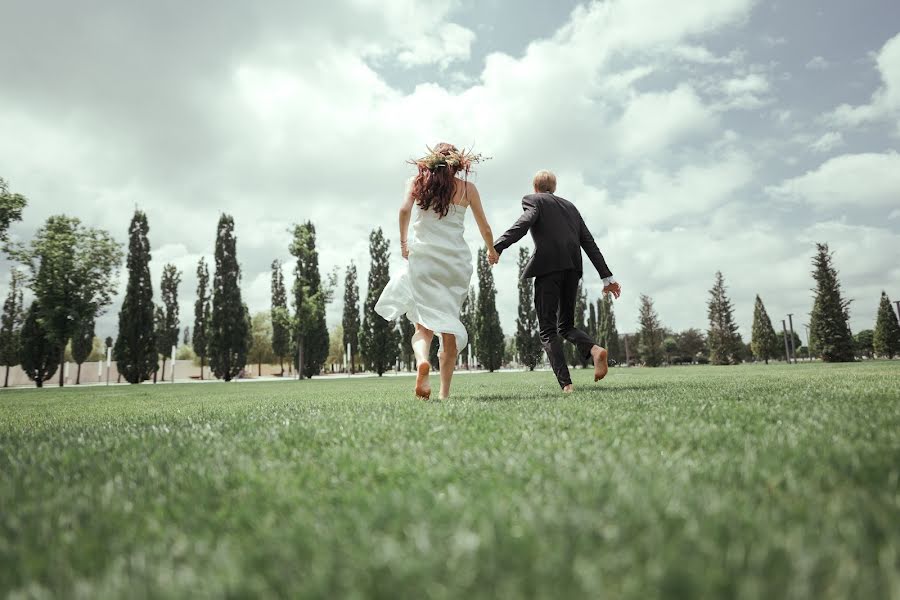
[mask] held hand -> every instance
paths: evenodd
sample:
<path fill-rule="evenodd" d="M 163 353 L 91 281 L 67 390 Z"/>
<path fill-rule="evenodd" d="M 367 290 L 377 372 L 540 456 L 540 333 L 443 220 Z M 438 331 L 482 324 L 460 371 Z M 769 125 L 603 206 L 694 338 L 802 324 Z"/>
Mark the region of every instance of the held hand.
<path fill-rule="evenodd" d="M 616 300 L 619 298 L 621 293 L 621 287 L 618 282 L 614 282 L 603 288 L 602 292 L 604 295 L 608 294 L 612 294 Z"/>
<path fill-rule="evenodd" d="M 487 252 L 487 256 L 489 264 L 494 265 L 498 264 L 500 256 L 498 252 L 492 247 L 490 247 Z"/>

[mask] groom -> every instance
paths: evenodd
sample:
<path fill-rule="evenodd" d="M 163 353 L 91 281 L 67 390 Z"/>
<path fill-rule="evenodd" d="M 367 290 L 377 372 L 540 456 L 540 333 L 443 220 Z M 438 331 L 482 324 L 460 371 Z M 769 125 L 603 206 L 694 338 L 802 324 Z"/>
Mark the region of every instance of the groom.
<path fill-rule="evenodd" d="M 524 213 L 493 245 L 498 254 L 522 238 L 530 229 L 535 245 L 535 251 L 523 274 L 525 278 L 534 277 L 535 306 L 539 322 L 541 340 L 562 390 L 567 393 L 574 391 L 563 351 L 562 338 L 572 342 L 585 360 L 592 358 L 595 369 L 595 382 L 603 379 L 608 371 L 608 351 L 594 342 L 590 335 L 574 327 L 574 314 L 578 285 L 583 273 L 581 251 L 585 251 L 603 280 L 603 293 L 611 293 L 617 299 L 621 291 L 577 208 L 571 202 L 555 195 L 557 177 L 549 171 L 541 170 L 535 176 L 533 182 L 534 194 L 525 196 L 522 201 Z"/>

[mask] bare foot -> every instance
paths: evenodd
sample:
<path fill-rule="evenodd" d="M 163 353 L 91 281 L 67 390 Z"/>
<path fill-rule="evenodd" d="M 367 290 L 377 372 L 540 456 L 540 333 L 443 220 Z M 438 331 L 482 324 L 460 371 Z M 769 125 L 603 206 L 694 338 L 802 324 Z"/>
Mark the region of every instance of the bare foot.
<path fill-rule="evenodd" d="M 574 388 L 572 384 L 569 384 L 563 388 L 563 392 L 567 394 L 570 394 L 574 392 Z"/>
<path fill-rule="evenodd" d="M 430 365 L 428 362 L 424 362 L 418 366 L 415 390 L 416 397 L 421 398 L 426 400 L 430 399 L 431 389 L 429 378 L 430 372 Z"/>
<path fill-rule="evenodd" d="M 608 351 L 602 347 L 594 346 L 591 352 L 594 361 L 595 373 L 595 382 L 603 379 L 607 375 L 609 366 L 608 363 Z"/>

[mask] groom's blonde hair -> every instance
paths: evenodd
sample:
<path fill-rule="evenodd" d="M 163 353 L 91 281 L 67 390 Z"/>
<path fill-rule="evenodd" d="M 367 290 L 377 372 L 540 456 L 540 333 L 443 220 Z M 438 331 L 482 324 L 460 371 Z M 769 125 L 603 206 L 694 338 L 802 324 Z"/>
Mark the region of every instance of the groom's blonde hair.
<path fill-rule="evenodd" d="M 535 175 L 533 181 L 533 185 L 536 191 L 540 192 L 551 193 L 555 192 L 557 183 L 555 174 L 548 170 L 540 170 Z"/>

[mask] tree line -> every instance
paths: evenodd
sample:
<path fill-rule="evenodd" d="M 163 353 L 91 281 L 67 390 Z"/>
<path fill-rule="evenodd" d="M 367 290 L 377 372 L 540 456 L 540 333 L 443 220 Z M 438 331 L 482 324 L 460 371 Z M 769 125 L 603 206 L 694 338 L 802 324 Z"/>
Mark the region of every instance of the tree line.
<path fill-rule="evenodd" d="M 752 361 L 768 362 L 775 359 L 818 358 L 825 362 L 850 362 L 862 357 L 872 358 L 879 357 L 891 359 L 900 354 L 900 322 L 886 293 L 882 291 L 874 330 L 864 330 L 852 335 L 849 323 L 849 300 L 844 297 L 833 261 L 833 255 L 827 244 L 818 244 L 812 260 L 815 297 L 809 314 L 808 333 L 808 346 L 803 346 L 799 334 L 783 324 L 781 334 L 777 332 L 758 294 L 755 299 L 750 343 L 745 343 L 738 331 L 732 303 L 727 294 L 722 272 L 717 272 L 707 303 L 709 326 L 705 333 L 693 328 L 675 334 L 662 325 L 650 297 L 642 294 L 639 318 L 640 331 L 624 338 L 628 362 L 654 367 L 666 364 L 693 363 L 708 363 L 716 365 L 729 365 Z M 629 345 L 634 355 L 627 352 Z"/>
<path fill-rule="evenodd" d="M 213 272 L 203 257 L 198 262 L 193 328 L 181 328 L 178 299 L 182 273 L 171 263 L 163 267 L 157 302 L 150 273 L 149 224 L 145 212 L 136 209 L 129 226 L 127 254 L 108 232 L 84 226 L 76 217 L 51 215 L 29 243 L 10 244 L 6 236 L 10 223 L 20 220 L 27 201 L 0 179 L 0 242 L 19 266 L 13 269 L 0 323 L 0 363 L 8 368 L 18 364 L 39 387 L 59 373 L 59 385 L 63 384 L 63 365 L 71 360 L 78 365 L 77 383 L 82 363 L 111 352 L 121 377 L 132 384 L 166 377 L 167 362 L 180 340 L 198 362 L 202 379 L 207 366 L 215 378 L 229 381 L 242 375 L 250 364 L 275 363 L 306 378 L 321 373 L 327 363 L 345 359 L 351 372 L 364 369 L 381 375 L 388 370 L 415 367 L 409 342 L 415 327 L 404 317 L 393 323 L 375 315 L 374 306 L 389 280 L 390 242 L 379 227 L 369 237 L 370 264 L 365 300 L 360 297 L 357 267 L 352 261 L 345 269 L 342 322 L 336 331 L 328 332 L 325 309 L 333 301 L 338 275 L 320 273 L 315 225 L 310 222 L 294 225 L 288 252 L 295 259 L 293 281 L 288 290 L 281 258 L 271 262 L 271 310 L 251 316 L 241 294 L 241 275 L 233 217 L 222 213 L 216 231 Z M 782 356 L 781 340 L 757 295 L 750 344 L 740 337 L 722 274 L 718 272 L 708 302 L 709 329 L 673 332 L 662 325 L 649 296 L 641 296 L 638 333 L 619 335 L 611 297 L 589 300 L 583 287 L 577 292 L 576 325 L 591 334 L 617 361 L 650 366 L 684 363 L 734 364 L 749 360 L 768 361 Z M 886 293 L 882 294 L 875 328 L 850 335 L 849 301 L 843 298 L 828 245 L 819 245 L 813 261 L 816 296 L 810 316 L 808 348 L 801 346 L 799 336 L 784 337 L 788 357 L 798 351 L 831 362 L 900 354 L 900 326 Z M 470 335 L 470 348 L 461 355 L 465 364 L 494 371 L 511 361 L 533 370 L 543 361 L 531 280 L 519 278 L 516 333 L 505 338 L 496 305 L 497 288 L 483 248 L 476 257 L 477 286 L 471 286 L 459 316 Z M 101 343 L 95 338 L 94 323 L 111 306 L 123 257 L 127 272 L 127 285 L 118 316 L 118 335 Z M 517 261 L 521 275 L 530 253 L 521 247 Z M 569 363 L 585 367 L 567 342 Z M 25 306 L 24 290 L 29 289 L 34 301 Z M 437 337 L 430 354 L 437 364 Z"/>

